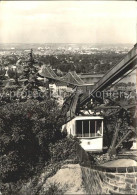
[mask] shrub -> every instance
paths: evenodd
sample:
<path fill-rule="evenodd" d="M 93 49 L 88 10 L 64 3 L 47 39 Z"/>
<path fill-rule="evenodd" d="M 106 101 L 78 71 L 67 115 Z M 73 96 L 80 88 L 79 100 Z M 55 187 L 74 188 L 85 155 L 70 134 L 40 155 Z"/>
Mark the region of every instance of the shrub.
<path fill-rule="evenodd" d="M 0 135 L 1 149 L 0 160 L 2 165 L 0 169 L 2 182 L 8 182 L 17 181 L 21 178 L 26 178 L 34 172 L 35 167 L 39 164 L 44 165 L 45 161 L 48 161 L 50 155 L 48 147 L 49 143 L 54 142 L 62 137 L 62 135 L 59 129 L 61 122 L 58 117 L 59 111 L 55 102 L 51 100 L 48 100 L 44 102 L 38 103 L 40 102 L 36 101 L 28 101 L 24 103 L 13 103 L 1 106 L 0 123 Z"/>
<path fill-rule="evenodd" d="M 58 195 L 56 194 L 60 195 L 63 195 L 66 190 L 65 187 L 63 188 L 60 187 L 59 184 L 56 183 L 50 184 L 49 188 L 47 189 L 49 190 L 46 190 L 43 194 L 44 195 Z M 66 186 L 66 188 L 67 188 L 67 187 Z M 42 195 L 42 194 L 41 194 L 41 195 Z"/>
<path fill-rule="evenodd" d="M 79 140 L 75 138 L 70 138 L 72 137 L 68 138 L 67 137 L 58 141 L 54 144 L 50 144 L 49 146 L 50 154 L 50 158 L 52 162 L 55 162 L 64 161 L 68 159 L 73 159 L 74 161 L 77 157 L 76 144 L 78 143 L 79 145 Z"/>

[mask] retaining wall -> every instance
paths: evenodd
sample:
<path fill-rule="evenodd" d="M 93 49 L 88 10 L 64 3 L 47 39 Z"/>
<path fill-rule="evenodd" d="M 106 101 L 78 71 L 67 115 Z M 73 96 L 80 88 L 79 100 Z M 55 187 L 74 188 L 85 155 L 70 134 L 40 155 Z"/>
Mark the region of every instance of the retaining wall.
<path fill-rule="evenodd" d="M 82 175 L 83 179 L 83 183 L 88 194 L 137 194 L 137 166 L 125 167 L 111 167 L 95 166 L 91 165 L 91 161 L 87 153 L 80 145 L 76 144 L 76 151 L 79 162 L 81 166 Z"/>
<path fill-rule="evenodd" d="M 114 168 L 116 167 L 111 168 L 99 166 L 88 168 L 90 167 L 85 167 L 81 166 L 82 175 L 83 181 L 83 183 L 88 194 L 137 194 L 137 167 L 120 167 Z"/>

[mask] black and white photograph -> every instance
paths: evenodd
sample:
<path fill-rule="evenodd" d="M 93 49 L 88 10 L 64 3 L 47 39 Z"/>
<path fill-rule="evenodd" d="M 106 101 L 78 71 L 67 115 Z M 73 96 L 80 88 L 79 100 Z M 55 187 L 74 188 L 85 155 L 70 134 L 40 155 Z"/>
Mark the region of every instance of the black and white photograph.
<path fill-rule="evenodd" d="M 137 194 L 137 111 L 136 107 L 137 71 L 137 3 L 135 0 L 108 1 L 98 0 L 68 0 L 60 1 L 56 0 L 42 1 L 23 1 L 1 0 L 0 3 L 0 195 L 74 195 Z"/>

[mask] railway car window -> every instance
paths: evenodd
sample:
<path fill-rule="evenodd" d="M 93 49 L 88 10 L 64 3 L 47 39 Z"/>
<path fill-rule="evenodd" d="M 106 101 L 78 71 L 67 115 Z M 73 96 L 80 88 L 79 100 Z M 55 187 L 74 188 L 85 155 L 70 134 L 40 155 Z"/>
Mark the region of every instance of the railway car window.
<path fill-rule="evenodd" d="M 94 137 L 95 135 L 95 129 L 96 131 L 95 126 L 95 121 L 94 120 L 90 120 L 90 137 Z"/>
<path fill-rule="evenodd" d="M 83 120 L 83 137 L 89 137 L 89 120 Z"/>
<path fill-rule="evenodd" d="M 102 121 L 101 120 L 97 120 L 96 127 L 97 132 L 97 136 L 101 136 L 102 134 Z"/>
<path fill-rule="evenodd" d="M 101 136 L 102 134 L 102 120 L 77 120 L 76 123 L 76 135 L 79 137 L 90 137 Z"/>
<path fill-rule="evenodd" d="M 82 121 L 78 120 L 76 122 L 76 133 L 78 137 L 82 137 Z"/>

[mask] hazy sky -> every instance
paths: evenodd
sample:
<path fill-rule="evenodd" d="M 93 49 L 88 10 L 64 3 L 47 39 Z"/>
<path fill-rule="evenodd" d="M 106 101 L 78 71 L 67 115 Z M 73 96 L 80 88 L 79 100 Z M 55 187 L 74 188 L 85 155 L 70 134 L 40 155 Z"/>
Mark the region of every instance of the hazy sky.
<path fill-rule="evenodd" d="M 134 44 L 136 41 L 136 17 L 137 7 L 135 1 L 68 1 L 9 1 L 5 2 L 0 2 L 0 42 L 21 43 L 88 43 L 130 43 Z"/>

